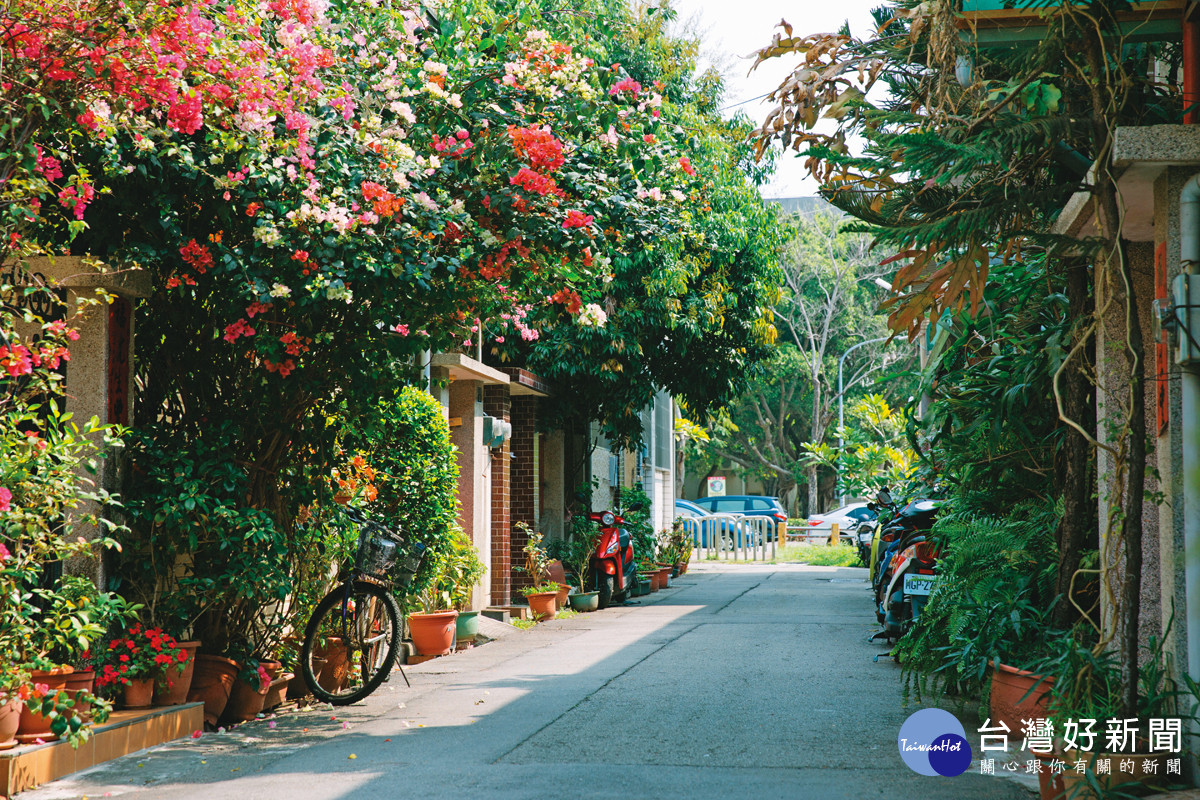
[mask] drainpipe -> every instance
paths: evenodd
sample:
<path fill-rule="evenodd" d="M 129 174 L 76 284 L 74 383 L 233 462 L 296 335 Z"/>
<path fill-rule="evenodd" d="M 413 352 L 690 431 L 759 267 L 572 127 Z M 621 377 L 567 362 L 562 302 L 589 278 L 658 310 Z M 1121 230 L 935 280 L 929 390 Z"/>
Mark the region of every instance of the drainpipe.
<path fill-rule="evenodd" d="M 1185 20 L 1182 24 L 1183 104 L 1185 109 L 1192 107 L 1193 109 L 1185 113 L 1183 120 L 1185 124 L 1197 124 L 1200 120 L 1200 69 L 1200 22 L 1193 20 Z"/>
<path fill-rule="evenodd" d="M 1185 541 L 1185 582 L 1187 603 L 1188 671 L 1193 676 L 1200 675 L 1200 360 L 1181 359 L 1184 363 L 1180 364 L 1182 399 L 1181 419 L 1184 535 Z M 1183 289 L 1186 282 L 1195 287 L 1200 280 L 1200 232 L 1200 173 L 1188 180 L 1180 193 L 1180 256 L 1183 275 L 1174 282 L 1177 289 Z M 1198 317 L 1194 309 L 1182 309 L 1181 328 Z M 1191 301 L 1180 297 L 1176 291 L 1175 304 L 1199 302 L 1193 291 Z M 1177 335 L 1182 338 L 1190 334 L 1185 330 L 1177 330 Z M 1200 330 L 1190 330 L 1191 337 L 1200 337 Z"/>

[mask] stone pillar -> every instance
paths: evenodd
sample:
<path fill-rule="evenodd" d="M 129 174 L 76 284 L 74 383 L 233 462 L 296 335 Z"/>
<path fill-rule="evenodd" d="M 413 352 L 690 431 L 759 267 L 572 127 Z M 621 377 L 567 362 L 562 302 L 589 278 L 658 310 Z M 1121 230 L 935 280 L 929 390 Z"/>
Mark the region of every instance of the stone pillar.
<path fill-rule="evenodd" d="M 492 605 L 509 605 L 512 601 L 513 578 L 512 567 L 523 562 L 523 554 L 519 561 L 514 561 L 511 549 L 513 518 L 510 505 L 511 485 L 511 441 L 506 441 L 502 446 L 491 451 L 492 474 L 491 509 L 491 557 L 492 569 L 490 579 Z M 483 410 L 486 415 L 511 422 L 510 401 L 507 385 L 493 385 L 485 388 Z"/>
<path fill-rule="evenodd" d="M 32 259 L 26 264 L 24 279 L 35 285 L 47 285 L 57 288 L 66 303 L 68 322 L 79 331 L 79 339 L 70 345 L 71 360 L 65 364 L 63 388 L 65 399 L 65 410 L 73 414 L 73 423 L 81 428 L 95 417 L 101 424 L 128 425 L 132 412 L 131 372 L 134 336 L 134 299 L 149 296 L 150 286 L 149 276 L 139 269 L 113 270 L 91 259 L 67 256 Z M 116 493 L 120 485 L 120 459 L 103 448 L 101 436 L 93 436 L 100 449 L 97 454 L 98 469 L 95 475 L 83 469 L 79 474 L 80 482 Z M 101 535 L 100 527 L 82 518 L 102 513 L 99 505 L 88 500 L 70 516 L 71 534 L 91 541 Z M 75 557 L 63 565 L 66 573 L 90 577 L 102 589 L 106 580 L 102 558 Z M 76 313 L 78 300 L 92 298 L 100 300 Z"/>

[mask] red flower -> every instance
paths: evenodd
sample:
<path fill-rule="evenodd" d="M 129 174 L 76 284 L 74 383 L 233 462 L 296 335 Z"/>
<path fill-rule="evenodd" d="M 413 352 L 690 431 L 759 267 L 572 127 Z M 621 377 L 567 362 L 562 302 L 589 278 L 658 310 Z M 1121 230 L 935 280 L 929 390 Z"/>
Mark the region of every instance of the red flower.
<path fill-rule="evenodd" d="M 691 176 L 695 176 L 695 170 L 686 156 L 680 157 L 680 158 L 678 163 L 685 173 Z"/>

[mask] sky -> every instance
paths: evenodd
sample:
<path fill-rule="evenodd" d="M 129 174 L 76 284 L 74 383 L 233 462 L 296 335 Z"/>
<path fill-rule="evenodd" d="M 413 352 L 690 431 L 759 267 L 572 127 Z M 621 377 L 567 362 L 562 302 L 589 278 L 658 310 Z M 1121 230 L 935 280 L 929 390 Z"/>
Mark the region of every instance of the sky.
<path fill-rule="evenodd" d="M 677 25 L 695 28 L 701 35 L 701 69 L 715 65 L 726 79 L 725 112 L 728 116 L 741 109 L 756 123 L 761 123 L 770 108 L 764 100 L 750 100 L 773 90 L 790 71 L 796 62 L 783 57 L 766 63 L 747 77 L 753 59 L 746 56 L 769 43 L 780 20 L 785 18 L 793 27 L 793 35 L 834 32 L 847 21 L 854 36 L 865 36 L 873 26 L 869 9 L 881 5 L 880 0 L 735 0 L 673 0 L 679 14 Z M 782 156 L 774 179 L 761 193 L 768 198 L 816 195 L 817 185 L 806 173 L 799 158 L 793 154 Z"/>

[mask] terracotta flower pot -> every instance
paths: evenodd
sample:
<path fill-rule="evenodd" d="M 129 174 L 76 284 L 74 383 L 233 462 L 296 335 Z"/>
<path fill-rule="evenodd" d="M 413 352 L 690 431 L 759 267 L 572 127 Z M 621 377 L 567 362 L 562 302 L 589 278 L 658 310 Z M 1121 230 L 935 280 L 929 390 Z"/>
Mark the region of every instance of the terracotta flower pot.
<path fill-rule="evenodd" d="M 425 614 L 410 614 L 408 620 L 411 639 L 418 655 L 446 655 L 454 649 L 458 611 L 451 610 Z"/>
<path fill-rule="evenodd" d="M 263 710 L 266 698 L 270 685 L 262 686 L 256 675 L 253 685 L 239 677 L 234 681 L 227 704 L 221 717 L 222 722 L 231 724 L 247 721 L 253 719 Z"/>
<path fill-rule="evenodd" d="M 319 685 L 327 691 L 335 693 L 346 687 L 349 668 L 349 654 L 348 650 L 341 637 L 330 637 L 317 647 L 314 662 L 314 668 Z M 320 671 L 315 670 L 319 663 Z"/>
<path fill-rule="evenodd" d="M 196 651 L 200 645 L 199 641 L 178 642 L 179 646 L 187 652 L 189 658 L 183 664 L 167 667 L 164 674 L 156 682 L 154 700 L 153 705 L 158 706 L 167 706 L 180 704 L 186 701 L 191 686 L 195 665 Z"/>
<path fill-rule="evenodd" d="M 541 578 L 542 581 L 552 581 L 561 585 L 566 583 L 566 576 L 564 564 L 559 560 L 550 562 Z"/>
<path fill-rule="evenodd" d="M 128 683 L 124 685 L 122 690 L 123 698 L 122 704 L 124 708 L 144 708 L 152 705 L 155 679 L 151 677 L 142 678 L 130 679 Z"/>
<path fill-rule="evenodd" d="M 47 742 L 56 740 L 60 737 L 50 731 L 52 720 L 48 717 L 33 711 L 23 704 L 20 712 L 18 733 L 15 738 L 18 742 L 26 744 L 38 742 Z"/>
<path fill-rule="evenodd" d="M 19 726 L 21 714 L 24 704 L 22 700 L 15 698 L 0 706 L 0 751 L 10 749 L 18 744 L 16 737 Z"/>
<path fill-rule="evenodd" d="M 534 615 L 535 619 L 542 621 L 552 619 L 556 616 L 557 608 L 557 598 L 558 594 L 556 590 L 555 592 L 543 592 L 534 594 L 530 594 L 526 596 L 527 601 Z"/>
<path fill-rule="evenodd" d="M 670 584 L 671 570 L 671 566 L 662 566 L 657 572 L 659 583 L 659 588 L 662 589 L 669 588 Z"/>
<path fill-rule="evenodd" d="M 651 593 L 658 592 L 662 587 L 661 578 L 659 572 L 657 570 L 646 573 L 651 583 Z"/>
<path fill-rule="evenodd" d="M 275 708 L 282 704 L 285 700 L 288 688 L 293 677 L 292 673 L 283 673 L 278 675 L 272 681 L 264 700 L 263 707 L 264 710 L 270 710 Z"/>
<path fill-rule="evenodd" d="M 1174 753 L 1127 753 L 1111 754 L 1066 750 L 1063 759 L 1068 764 L 1073 764 L 1080 760 L 1085 760 L 1089 769 L 1104 790 L 1124 784 L 1137 783 L 1152 785 L 1168 781 L 1167 772 L 1167 759 L 1180 757 Z M 1087 773 L 1081 773 L 1074 769 L 1068 769 L 1061 776 L 1065 793 L 1061 797 L 1083 800 L 1095 800 L 1100 797 L 1088 786 Z M 1110 759 L 1110 774 L 1096 774 L 1096 760 Z M 1124 760 L 1132 761 L 1132 772 L 1121 772 L 1117 766 Z M 1145 766 L 1146 762 L 1156 762 L 1153 773 L 1146 771 Z"/>
<path fill-rule="evenodd" d="M 77 670 L 67 675 L 65 683 L 63 688 L 74 691 L 83 690 L 91 692 L 94 686 L 95 675 L 95 671 L 91 669 Z"/>
<path fill-rule="evenodd" d="M 204 720 L 214 727 L 224 711 L 239 670 L 238 663 L 228 658 L 205 654 L 197 654 L 190 688 L 187 695 L 188 702 L 204 701 Z"/>
<path fill-rule="evenodd" d="M 1054 773 L 1052 769 L 1053 758 L 1039 755 L 1037 759 L 1041 764 L 1041 769 L 1038 773 L 1039 793 L 1039 800 L 1063 800 L 1067 797 L 1064 780 L 1064 772 Z"/>
<path fill-rule="evenodd" d="M 32 743 L 38 741 L 53 741 L 59 737 L 51 732 L 51 719 L 22 705 L 20 713 L 18 733 L 15 738 L 22 743 Z M 54 692 L 66 689 L 75 669 L 69 666 L 61 666 L 48 671 L 36 670 L 31 673 L 31 684 L 47 686 L 49 691 Z"/>
<path fill-rule="evenodd" d="M 570 587 L 566 582 L 558 584 L 560 587 L 556 594 L 556 608 L 566 608 L 568 603 L 568 599 L 570 592 Z"/>
<path fill-rule="evenodd" d="M 1023 729 L 1021 719 L 1044 718 L 1048 716 L 1047 704 L 1053 683 L 1053 679 L 1046 679 L 1037 686 L 1041 676 L 1000 663 L 993 671 L 989 708 L 993 726 L 1003 721 L 1011 731 L 1018 732 Z M 1036 684 L 1037 689 L 1029 693 Z"/>

